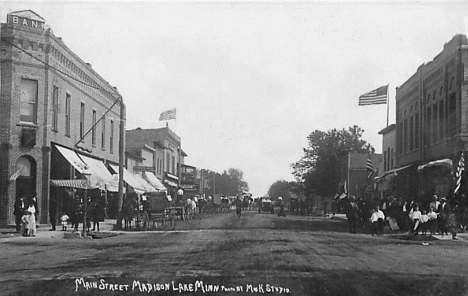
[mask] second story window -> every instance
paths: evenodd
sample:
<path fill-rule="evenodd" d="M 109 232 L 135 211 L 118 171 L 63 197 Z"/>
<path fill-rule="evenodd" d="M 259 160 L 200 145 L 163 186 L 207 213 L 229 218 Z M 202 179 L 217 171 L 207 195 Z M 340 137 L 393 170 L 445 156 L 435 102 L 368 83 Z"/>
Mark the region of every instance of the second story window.
<path fill-rule="evenodd" d="M 38 82 L 35 80 L 25 79 L 21 79 L 20 88 L 21 88 L 20 103 L 20 122 L 30 123 L 37 124 L 37 106 L 38 86 Z"/>
<path fill-rule="evenodd" d="M 97 114 L 96 110 L 93 110 L 92 117 L 92 145 L 95 146 L 96 146 L 96 130 Z"/>
<path fill-rule="evenodd" d="M 65 106 L 65 136 L 70 137 L 71 115 L 71 98 L 70 94 L 67 93 L 66 95 Z"/>
<path fill-rule="evenodd" d="M 113 153 L 114 134 L 114 122 L 112 119 L 110 122 L 110 145 L 109 147 L 110 153 Z"/>
<path fill-rule="evenodd" d="M 52 131 L 58 132 L 58 115 L 59 111 L 58 96 L 59 90 L 57 86 L 53 86 L 52 101 L 52 123 L 51 121 L 52 127 Z"/>
<path fill-rule="evenodd" d="M 101 149 L 105 149 L 105 143 L 106 137 L 105 139 L 106 132 L 105 117 L 103 114 L 103 117 L 101 121 L 102 128 L 101 135 Z"/>
<path fill-rule="evenodd" d="M 79 136 L 80 134 L 80 139 L 85 140 L 83 139 L 82 139 L 84 135 L 85 131 L 85 103 L 83 102 L 81 102 L 80 113 L 80 131 Z"/>

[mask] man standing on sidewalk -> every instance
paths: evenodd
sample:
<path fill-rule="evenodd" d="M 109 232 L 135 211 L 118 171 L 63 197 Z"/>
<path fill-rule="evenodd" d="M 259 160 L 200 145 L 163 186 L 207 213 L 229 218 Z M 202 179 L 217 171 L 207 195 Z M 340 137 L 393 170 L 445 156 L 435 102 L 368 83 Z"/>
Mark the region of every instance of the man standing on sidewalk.
<path fill-rule="evenodd" d="M 14 213 L 15 217 L 16 231 L 20 231 L 21 229 L 21 224 L 22 220 L 21 219 L 24 213 L 25 208 L 24 197 L 19 197 L 21 198 L 17 199 L 14 205 Z"/>

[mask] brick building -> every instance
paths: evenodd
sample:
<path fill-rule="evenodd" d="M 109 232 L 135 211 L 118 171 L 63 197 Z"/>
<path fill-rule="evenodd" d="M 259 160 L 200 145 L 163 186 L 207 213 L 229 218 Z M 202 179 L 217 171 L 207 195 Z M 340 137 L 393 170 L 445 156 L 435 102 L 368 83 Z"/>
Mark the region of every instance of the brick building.
<path fill-rule="evenodd" d="M 0 113 L 0 224 L 14 224 L 13 207 L 15 200 L 21 196 L 29 197 L 36 191 L 40 210 L 39 223 L 48 223 L 49 212 L 61 211 L 65 196 L 74 193 L 55 183 L 56 187 L 51 186 L 51 180 L 72 180 L 82 177 L 83 165 L 87 165 L 90 170 L 89 180 L 99 188 L 111 190 L 112 176 L 105 163 L 119 163 L 119 132 L 121 112 L 121 98 L 117 90 L 92 69 L 91 65 L 82 60 L 66 46 L 60 37 L 56 37 L 45 24 L 45 20 L 34 12 L 28 10 L 8 13 L 7 22 L 1 24 L 0 63 L 1 70 Z"/>
<path fill-rule="evenodd" d="M 344 157 L 343 166 L 341 169 L 341 184 L 346 184 L 347 196 L 363 197 L 365 195 L 366 189 L 368 185 L 367 180 L 367 160 L 371 158 L 374 169 L 374 176 L 378 176 L 383 169 L 383 163 L 382 154 L 371 154 L 363 153 L 349 152 Z M 374 184 L 371 184 L 371 190 L 373 191 Z"/>
<path fill-rule="evenodd" d="M 147 145 L 155 150 L 153 161 L 155 168 L 153 173 L 161 180 L 168 190 L 168 194 L 174 196 L 181 183 L 181 167 L 184 163 L 184 158 L 186 155 L 181 148 L 181 141 L 180 137 L 167 127 L 162 128 L 152 129 L 143 129 L 139 128 L 126 131 L 126 151 L 131 151 L 135 154 L 141 153 L 141 148 L 146 145 Z"/>
<path fill-rule="evenodd" d="M 443 50 L 431 61 L 420 66 L 414 74 L 396 90 L 396 126 L 397 130 L 396 147 L 396 167 L 412 166 L 407 173 L 399 174 L 398 179 L 400 191 L 405 197 L 426 199 L 436 192 L 443 196 L 449 195 L 453 186 L 453 178 L 452 174 L 460 157 L 460 153 L 467 150 L 468 132 L 468 47 L 466 35 L 456 35 L 449 42 L 445 44 Z"/>

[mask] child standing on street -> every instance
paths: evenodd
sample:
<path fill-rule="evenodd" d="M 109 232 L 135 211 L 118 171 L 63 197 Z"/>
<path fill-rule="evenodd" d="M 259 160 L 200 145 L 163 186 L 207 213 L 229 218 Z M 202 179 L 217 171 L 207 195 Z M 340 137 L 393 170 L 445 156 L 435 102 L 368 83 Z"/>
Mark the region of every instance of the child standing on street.
<path fill-rule="evenodd" d="M 67 230 L 67 226 L 69 218 L 69 217 L 65 212 L 61 217 L 62 231 L 66 231 Z"/>
<path fill-rule="evenodd" d="M 22 236 L 30 236 L 31 234 L 30 226 L 31 214 L 30 212 L 25 212 L 25 213 L 21 218 L 21 232 Z"/>

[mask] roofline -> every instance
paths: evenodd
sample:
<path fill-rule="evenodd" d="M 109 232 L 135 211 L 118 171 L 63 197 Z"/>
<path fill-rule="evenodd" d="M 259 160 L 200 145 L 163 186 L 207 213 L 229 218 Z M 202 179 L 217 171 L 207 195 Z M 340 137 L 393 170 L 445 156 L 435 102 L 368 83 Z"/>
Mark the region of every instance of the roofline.
<path fill-rule="evenodd" d="M 384 134 L 389 132 L 395 129 L 396 128 L 396 124 L 392 124 L 379 131 L 378 134 Z"/>

